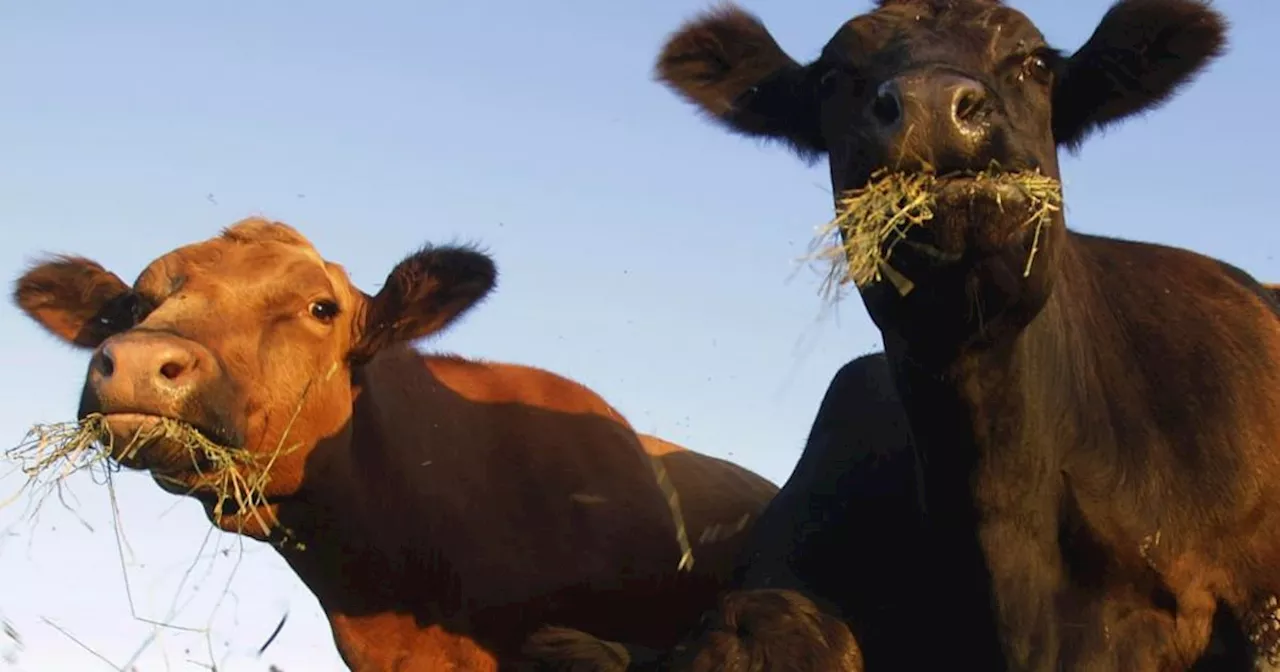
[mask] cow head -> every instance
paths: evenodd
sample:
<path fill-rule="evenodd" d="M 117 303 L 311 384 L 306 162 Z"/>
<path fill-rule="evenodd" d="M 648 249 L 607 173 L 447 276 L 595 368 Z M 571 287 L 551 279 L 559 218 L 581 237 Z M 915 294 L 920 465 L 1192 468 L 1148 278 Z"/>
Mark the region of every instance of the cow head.
<path fill-rule="evenodd" d="M 881 0 L 874 9 L 841 25 L 815 61 L 802 65 L 786 55 L 758 19 L 729 4 L 690 21 L 669 39 L 658 60 L 659 79 L 734 133 L 785 142 L 805 159 L 827 155 L 835 197 L 864 186 L 880 170 L 944 176 L 991 170 L 1036 172 L 1058 179 L 1057 147 L 1077 148 L 1093 131 L 1162 104 L 1221 51 L 1226 40 L 1224 19 L 1197 0 L 1121 0 L 1109 10 L 1086 43 L 1072 54 L 1052 48 L 1028 17 L 996 0 Z M 905 296 L 876 281 L 863 290 L 863 298 L 880 328 L 899 329 L 916 318 L 943 322 L 949 309 L 957 323 L 964 322 L 979 302 L 989 318 L 1010 308 L 1026 317 L 1039 311 L 1052 288 L 1052 262 L 1064 234 L 1060 212 L 1037 240 L 1042 261 L 1023 273 L 1033 245 L 1033 233 L 1016 194 L 995 186 L 980 187 L 957 177 L 941 184 L 933 218 L 893 250 L 893 265 L 919 288 Z"/>
<path fill-rule="evenodd" d="M 533 634 L 525 643 L 524 652 L 534 663 L 531 670 L 593 670 L 597 672 L 619 672 L 636 669 L 678 672 L 746 672 L 750 670 L 770 670 L 844 672 L 863 672 L 864 664 L 861 649 L 845 622 L 822 612 L 812 601 L 795 591 L 778 589 L 731 591 L 720 598 L 718 608 L 704 613 L 700 623 L 671 650 L 662 652 L 603 640 L 579 630 L 559 627 L 546 627 Z"/>
<path fill-rule="evenodd" d="M 671 669 L 689 672 L 738 671 L 774 669 L 838 672 L 862 672 L 864 668 L 861 650 L 845 623 L 823 612 L 810 600 L 794 591 L 771 589 L 732 591 L 721 599 L 720 608 L 705 615 L 699 628 L 672 652 Z"/>
<path fill-rule="evenodd" d="M 130 287 L 94 261 L 78 257 L 56 257 L 35 265 L 16 282 L 13 298 L 25 313 L 58 338 L 91 352 L 78 415 L 101 414 L 117 451 L 161 419 L 179 420 L 216 444 L 248 458 L 265 473 L 261 496 L 251 508 L 272 506 L 300 489 L 306 460 L 321 441 L 345 441 L 356 392 L 351 374 L 382 350 L 438 332 L 488 294 L 496 282 L 496 268 L 488 256 L 462 247 L 427 247 L 398 263 L 377 295 L 369 296 L 352 285 L 342 267 L 323 259 L 305 237 L 284 224 L 249 218 L 227 229 L 217 237 L 176 249 L 150 263 Z M 263 513 L 216 506 L 219 474 L 178 440 L 159 439 L 115 455 L 125 466 L 148 470 L 164 488 L 200 497 L 219 526 L 263 537 Z"/>

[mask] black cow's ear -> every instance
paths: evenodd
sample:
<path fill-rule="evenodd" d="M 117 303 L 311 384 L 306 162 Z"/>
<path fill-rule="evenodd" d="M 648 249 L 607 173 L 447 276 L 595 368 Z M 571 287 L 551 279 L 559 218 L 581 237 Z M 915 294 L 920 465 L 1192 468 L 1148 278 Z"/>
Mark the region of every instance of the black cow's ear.
<path fill-rule="evenodd" d="M 726 4 L 704 13 L 687 22 L 668 39 L 658 59 L 655 73 L 659 80 L 731 131 L 753 137 L 785 141 L 803 158 L 810 160 L 827 151 L 820 130 L 817 89 L 807 68 L 799 64 L 783 51 L 759 19 L 733 4 Z"/>
<path fill-rule="evenodd" d="M 489 256 L 470 247 L 454 246 L 435 247 L 427 246 L 403 260 L 393 269 L 380 291 L 365 301 L 361 314 L 353 326 L 356 332 L 350 359 L 357 363 L 366 361 L 388 346 L 412 341 L 441 331 L 487 296 L 496 285 L 497 268 Z"/>
<path fill-rule="evenodd" d="M 108 337 L 133 325 L 128 299 L 132 296 L 130 288 L 117 276 L 91 260 L 72 256 L 56 256 L 31 266 L 14 284 L 12 299 L 23 312 L 50 333 L 68 343 L 83 348 L 95 348 Z"/>
<path fill-rule="evenodd" d="M 1058 75 L 1053 92 L 1053 130 L 1056 143 L 1074 150 L 1093 132 L 1107 125 L 1157 107 L 1175 95 L 1225 49 L 1227 24 L 1221 15 L 1199 0 L 1120 0 L 1108 11 L 1086 43 L 1070 57 Z"/>

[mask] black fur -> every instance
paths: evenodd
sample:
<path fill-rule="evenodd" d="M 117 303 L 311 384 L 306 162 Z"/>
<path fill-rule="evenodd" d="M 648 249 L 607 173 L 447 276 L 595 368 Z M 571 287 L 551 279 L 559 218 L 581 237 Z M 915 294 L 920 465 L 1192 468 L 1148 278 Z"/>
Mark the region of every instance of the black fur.
<path fill-rule="evenodd" d="M 938 204 L 934 218 L 896 249 L 891 264 L 915 284 L 908 295 L 881 281 L 862 288 L 861 298 L 884 337 L 890 370 L 920 453 L 930 555 L 945 560 L 928 568 L 937 591 L 928 603 L 945 628 L 924 628 L 935 651 L 947 653 L 930 666 L 963 665 L 981 669 L 1161 669 L 1191 666 L 1224 621 L 1215 614 L 1225 604 L 1239 624 L 1257 599 L 1280 590 L 1280 540 L 1256 541 L 1280 524 L 1280 477 L 1268 438 L 1280 432 L 1280 344 L 1275 335 L 1276 306 L 1256 280 L 1189 251 L 1072 233 L 1059 212 L 1033 239 L 1024 203 L 984 193 Z M 673 35 L 659 62 L 665 83 L 739 133 L 786 140 L 804 157 L 827 153 L 835 194 L 863 185 L 879 169 L 944 173 L 1000 166 L 1058 176 L 1058 148 L 1076 148 L 1094 131 L 1164 104 L 1224 51 L 1226 21 L 1204 3 L 1187 0 L 1122 0 L 1107 13 L 1087 43 L 1069 56 L 1052 48 L 1025 15 L 992 0 L 894 0 L 842 26 L 814 62 L 801 67 L 780 51 L 756 19 L 729 7 Z M 673 50 L 681 54 L 680 68 L 663 68 Z M 743 93 L 767 90 L 759 105 Z M 824 586 L 819 597 L 846 597 Z"/>
<path fill-rule="evenodd" d="M 1054 137 L 1058 143 L 1075 150 L 1095 131 L 1136 114 L 1153 110 L 1170 99 L 1225 50 L 1227 25 L 1224 18 L 1198 0 L 1125 0 L 1111 7 L 1087 42 L 1069 58 L 1054 90 L 1053 109 Z"/>
<path fill-rule="evenodd" d="M 484 299 L 495 287 L 497 280 L 497 268 L 490 256 L 469 247 L 456 246 L 440 247 L 426 246 L 399 263 L 389 275 L 382 289 L 368 301 L 363 319 L 357 321 L 358 341 L 351 354 L 351 360 L 357 363 L 367 359 L 390 344 L 409 342 L 441 331 Z"/>
<path fill-rule="evenodd" d="M 600 640 L 585 632 L 562 628 L 546 628 L 532 635 L 523 650 L 529 658 L 522 668 L 531 672 L 744 672 L 864 672 L 863 660 L 857 643 L 844 623 L 824 612 L 799 592 L 788 590 L 760 589 L 729 592 L 721 599 L 718 608 L 705 614 L 700 626 L 670 651 L 637 654 L 616 643 Z"/>

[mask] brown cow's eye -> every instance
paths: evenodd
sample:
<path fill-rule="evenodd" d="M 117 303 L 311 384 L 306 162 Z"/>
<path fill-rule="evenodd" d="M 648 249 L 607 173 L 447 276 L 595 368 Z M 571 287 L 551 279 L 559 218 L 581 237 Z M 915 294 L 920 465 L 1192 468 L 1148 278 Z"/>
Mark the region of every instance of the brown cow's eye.
<path fill-rule="evenodd" d="M 309 312 L 312 317 L 323 323 L 329 323 L 337 316 L 340 310 L 336 302 L 329 300 L 319 300 L 311 303 L 309 307 Z"/>
<path fill-rule="evenodd" d="M 133 327 L 142 321 L 151 310 L 151 306 L 132 291 L 117 298 L 98 316 L 97 320 L 102 327 L 115 332 L 123 331 Z"/>

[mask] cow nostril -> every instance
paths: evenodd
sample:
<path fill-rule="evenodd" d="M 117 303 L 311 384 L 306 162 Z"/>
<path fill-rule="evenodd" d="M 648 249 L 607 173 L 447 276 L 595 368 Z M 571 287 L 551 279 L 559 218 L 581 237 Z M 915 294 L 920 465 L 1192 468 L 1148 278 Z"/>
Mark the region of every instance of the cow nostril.
<path fill-rule="evenodd" d="M 169 380 L 174 380 L 180 377 L 185 372 L 186 367 L 176 362 L 171 361 L 161 365 L 160 372 L 163 377 Z"/>
<path fill-rule="evenodd" d="M 974 87 L 961 87 L 956 93 L 953 99 L 953 115 L 956 120 L 962 122 L 973 121 L 978 114 L 983 102 L 982 90 Z"/>
<path fill-rule="evenodd" d="M 900 120 L 902 113 L 901 105 L 895 90 L 890 86 L 881 86 L 873 102 L 871 111 L 875 119 L 884 126 L 892 126 Z"/>
<path fill-rule="evenodd" d="M 109 350 L 104 348 L 98 352 L 91 360 L 90 365 L 91 369 L 99 376 L 105 378 L 110 377 L 114 374 L 116 367 L 116 363 Z"/>

